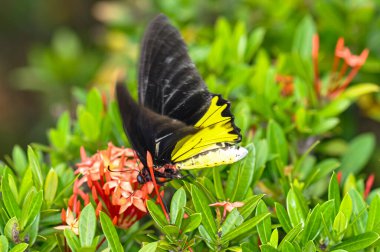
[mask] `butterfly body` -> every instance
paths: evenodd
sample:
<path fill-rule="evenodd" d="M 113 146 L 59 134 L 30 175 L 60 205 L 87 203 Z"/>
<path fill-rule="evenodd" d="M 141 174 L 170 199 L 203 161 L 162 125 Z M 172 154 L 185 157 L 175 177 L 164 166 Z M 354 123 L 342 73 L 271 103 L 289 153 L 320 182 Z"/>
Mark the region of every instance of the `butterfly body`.
<path fill-rule="evenodd" d="M 125 131 L 132 146 L 144 165 L 138 180 L 144 183 L 151 180 L 147 167 L 146 153 L 149 152 L 153 156 L 154 174 L 156 178 L 168 179 L 181 178 L 180 170 L 198 169 L 236 162 L 247 154 L 247 150 L 236 145 L 241 139 L 240 129 L 234 124 L 234 118 L 230 111 L 230 103 L 219 95 L 210 93 L 189 57 L 186 46 L 177 30 L 170 24 L 165 16 L 159 15 L 150 24 L 145 34 L 140 58 L 138 99 L 138 103 L 134 101 L 128 91 L 122 84 L 118 84 L 116 90 L 119 107 Z"/>

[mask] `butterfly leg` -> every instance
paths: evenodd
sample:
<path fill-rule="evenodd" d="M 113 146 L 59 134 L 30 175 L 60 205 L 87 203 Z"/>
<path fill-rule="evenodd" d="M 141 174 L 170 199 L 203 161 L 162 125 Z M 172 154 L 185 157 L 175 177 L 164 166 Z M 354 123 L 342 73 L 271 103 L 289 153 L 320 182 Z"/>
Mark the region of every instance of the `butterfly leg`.
<path fill-rule="evenodd" d="M 162 200 L 162 198 L 159 192 L 157 184 L 154 173 L 153 166 L 153 160 L 151 155 L 149 151 L 147 151 L 147 161 L 148 167 L 151 177 L 157 196 L 159 204 L 160 204 L 163 211 L 168 222 L 170 222 L 170 218 L 168 214 L 165 206 Z"/>

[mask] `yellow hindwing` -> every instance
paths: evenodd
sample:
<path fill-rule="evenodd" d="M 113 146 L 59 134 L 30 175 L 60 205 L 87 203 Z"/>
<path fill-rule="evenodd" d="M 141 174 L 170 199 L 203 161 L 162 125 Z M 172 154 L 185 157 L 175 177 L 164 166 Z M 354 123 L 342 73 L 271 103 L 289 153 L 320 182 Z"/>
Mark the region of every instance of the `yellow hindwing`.
<path fill-rule="evenodd" d="M 234 128 L 232 124 L 232 118 L 230 117 L 222 116 L 222 112 L 227 108 L 228 104 L 217 105 L 218 99 L 221 99 L 217 96 L 214 96 L 211 101 L 210 107 L 204 115 L 194 126 L 195 127 L 201 129 L 196 133 L 188 136 L 180 140 L 176 145 L 171 155 L 172 162 L 176 163 L 183 161 L 203 152 L 212 149 L 218 148 L 218 143 L 234 143 L 240 136 L 234 132 Z"/>

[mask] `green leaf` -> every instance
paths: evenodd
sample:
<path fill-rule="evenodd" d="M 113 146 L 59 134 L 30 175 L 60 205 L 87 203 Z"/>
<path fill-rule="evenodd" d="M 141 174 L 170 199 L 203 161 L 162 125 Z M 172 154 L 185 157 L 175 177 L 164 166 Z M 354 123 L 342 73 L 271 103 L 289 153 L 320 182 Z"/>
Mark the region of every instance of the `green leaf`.
<path fill-rule="evenodd" d="M 65 229 L 64 231 L 64 235 L 66 239 L 67 243 L 72 251 L 77 251 L 80 247 L 79 239 L 78 238 L 74 232 L 70 229 Z"/>
<path fill-rule="evenodd" d="M 10 252 L 21 252 L 25 251 L 28 247 L 28 244 L 26 243 L 20 243 L 18 244 L 11 249 Z"/>
<path fill-rule="evenodd" d="M 25 200 L 25 202 L 23 206 L 21 222 L 21 227 L 22 229 L 33 222 L 36 218 L 40 211 L 43 201 L 43 192 L 42 190 L 37 193 L 34 192 L 36 191 L 31 191 L 27 196 Z"/>
<path fill-rule="evenodd" d="M 102 229 L 109 245 L 112 251 L 124 251 L 123 247 L 120 242 L 120 239 L 112 222 L 108 216 L 108 215 L 102 212 L 100 212 L 100 220 Z"/>
<path fill-rule="evenodd" d="M 19 176 L 23 176 L 27 168 L 27 161 L 25 153 L 21 147 L 17 145 L 15 145 L 12 151 L 12 159 L 14 163 L 14 168 L 17 172 Z"/>
<path fill-rule="evenodd" d="M 305 222 L 305 214 L 299 198 L 296 194 L 294 190 L 294 188 L 293 188 L 289 190 L 286 201 L 288 213 L 291 222 L 293 227 L 294 227 L 301 223 L 302 223 L 303 226 Z"/>
<path fill-rule="evenodd" d="M 366 229 L 366 231 L 373 231 L 377 230 L 378 232 L 380 225 L 380 217 L 379 219 L 380 213 L 380 195 L 375 195 L 375 196 L 372 200 L 369 207 L 368 219 Z"/>
<path fill-rule="evenodd" d="M 337 177 L 335 173 L 333 173 L 331 177 L 328 189 L 328 200 L 334 200 L 334 204 L 335 214 L 339 211 L 339 207 L 341 203 L 341 201 L 339 185 Z"/>
<path fill-rule="evenodd" d="M 5 172 L 4 176 L 2 178 L 1 182 L 2 200 L 7 211 L 10 217 L 20 217 L 20 209 L 16 202 L 16 200 L 9 186 L 8 179 L 10 175 L 9 176 L 8 172 Z"/>
<path fill-rule="evenodd" d="M 182 229 L 183 233 L 191 232 L 192 231 L 196 229 L 201 223 L 202 219 L 202 215 L 199 213 L 196 213 L 192 214 L 187 218 L 183 220 L 182 225 Z"/>
<path fill-rule="evenodd" d="M 222 233 L 223 234 L 227 233 L 231 230 L 242 224 L 244 220 L 243 218 L 237 209 L 238 208 L 234 208 L 227 216 L 221 227 Z"/>
<path fill-rule="evenodd" d="M 295 247 L 292 245 L 293 244 L 287 241 L 284 241 L 284 243 L 281 251 L 284 252 L 292 252 L 296 251 Z"/>
<path fill-rule="evenodd" d="M 352 237 L 349 238 L 345 240 L 341 243 L 332 247 L 331 250 L 336 250 L 341 249 L 349 251 L 357 251 L 366 248 L 370 246 L 379 239 L 379 234 L 378 234 L 374 232 L 366 232 L 359 235 Z"/>
<path fill-rule="evenodd" d="M 282 240 L 279 246 L 279 250 L 281 250 L 283 246 L 285 246 L 286 241 L 287 242 L 292 243 L 295 239 L 300 233 L 303 230 L 302 225 L 301 223 L 299 224 L 289 231 L 286 235 Z"/>
<path fill-rule="evenodd" d="M 278 229 L 276 229 L 278 228 L 274 229 L 270 237 L 269 244 L 274 247 L 277 248 L 279 239 Z"/>
<path fill-rule="evenodd" d="M 315 252 L 316 250 L 316 248 L 314 242 L 311 240 L 309 240 L 304 247 L 302 251 L 311 252 Z"/>
<path fill-rule="evenodd" d="M 43 183 L 43 179 L 41 167 L 40 163 L 36 155 L 31 146 L 28 146 L 28 150 L 27 151 L 28 155 L 28 159 L 32 173 L 33 177 L 33 181 L 35 186 L 37 189 L 37 190 L 41 190 L 42 188 Z"/>
<path fill-rule="evenodd" d="M 217 198 L 220 199 L 225 199 L 224 191 L 223 188 L 222 181 L 220 177 L 220 167 L 214 167 L 213 169 L 212 167 L 213 173 L 213 179 L 216 195 Z"/>
<path fill-rule="evenodd" d="M 352 200 L 352 215 L 355 220 L 354 229 L 357 232 L 354 234 L 359 234 L 365 232 L 368 215 L 367 209 L 367 205 L 364 201 L 362 196 L 357 190 L 353 189 L 349 190 L 349 194 Z"/>
<path fill-rule="evenodd" d="M 158 226 L 161 228 L 169 224 L 164 214 L 160 208 L 154 202 L 150 200 L 148 200 L 147 203 L 147 207 L 151 216 Z"/>
<path fill-rule="evenodd" d="M 321 222 L 322 224 L 321 215 L 321 211 L 320 206 L 321 205 L 317 204 L 312 211 L 308 216 L 306 220 L 305 226 L 302 238 L 302 243 L 305 244 L 309 241 L 313 241 L 318 235 L 321 229 Z"/>
<path fill-rule="evenodd" d="M 154 242 L 146 244 L 138 251 L 141 252 L 152 252 L 156 251 L 158 246 L 158 242 Z"/>
<path fill-rule="evenodd" d="M 258 224 L 257 225 L 257 230 L 262 244 L 266 244 L 269 242 L 271 234 L 271 222 L 270 218 L 267 218 Z M 260 214 L 262 214 L 269 213 L 269 212 L 266 205 L 263 200 L 260 200 L 260 201 L 257 206 L 256 211 L 256 216 Z"/>
<path fill-rule="evenodd" d="M 44 188 L 44 198 L 49 208 L 50 206 L 53 202 L 54 201 L 58 186 L 58 176 L 54 169 L 50 169 L 50 170 L 46 177 Z"/>
<path fill-rule="evenodd" d="M 90 90 L 87 95 L 86 107 L 88 112 L 90 112 L 93 117 L 94 115 L 95 120 L 98 122 L 100 122 L 103 109 L 103 104 L 101 96 L 99 91 L 95 88 L 94 88 Z"/>
<path fill-rule="evenodd" d="M 178 236 L 180 232 L 180 230 L 177 226 L 173 225 L 165 225 L 162 229 L 163 233 L 164 233 L 170 237 L 173 237 L 174 238 Z"/>
<path fill-rule="evenodd" d="M 9 243 L 7 238 L 5 237 L 7 236 L 1 235 L 0 236 L 0 252 L 8 252 Z"/>
<path fill-rule="evenodd" d="M 91 141 L 96 141 L 98 138 L 100 134 L 100 129 L 98 124 L 94 116 L 83 108 L 84 107 L 78 107 L 78 119 L 80 128 L 86 137 Z"/>
<path fill-rule="evenodd" d="M 281 226 L 286 233 L 287 233 L 292 229 L 292 225 L 288 215 L 284 207 L 280 204 L 276 202 L 275 201 L 275 206 L 277 217 L 281 225 Z"/>
<path fill-rule="evenodd" d="M 376 92 L 379 92 L 380 89 L 378 85 L 377 84 L 367 83 L 360 83 L 362 84 L 357 84 L 349 87 L 340 95 L 343 97 L 345 97 L 351 99 L 355 99 L 363 95 Z"/>
<path fill-rule="evenodd" d="M 346 226 L 348 223 L 351 217 L 353 207 L 351 198 L 349 194 L 347 193 L 344 197 L 341 203 L 339 210 L 340 211 L 343 213 L 347 220 Z"/>
<path fill-rule="evenodd" d="M 191 185 L 191 193 L 195 210 L 202 215 L 202 223 L 205 229 L 209 235 L 212 239 L 213 240 L 215 239 L 215 235 L 217 231 L 213 215 L 209 206 L 209 202 L 203 192 L 198 189 L 195 185 Z"/>
<path fill-rule="evenodd" d="M 267 132 L 267 138 L 269 142 L 269 145 L 270 153 L 274 153 L 279 155 L 279 158 L 284 166 L 288 163 L 288 144 L 284 133 L 281 127 L 275 121 L 271 120 L 270 120 L 268 125 Z"/>
<path fill-rule="evenodd" d="M 316 30 L 314 22 L 311 16 L 307 15 L 302 20 L 298 25 L 294 34 L 294 39 L 292 49 L 292 51 L 300 55 L 301 57 L 306 58 L 311 58 L 312 46 L 312 38 L 315 33 L 316 35 Z"/>
<path fill-rule="evenodd" d="M 96 218 L 95 211 L 93 207 L 90 202 L 86 207 L 83 208 L 79 220 L 79 233 L 80 243 L 82 247 L 90 247 L 92 244 L 93 240 L 95 236 L 96 226 Z"/>
<path fill-rule="evenodd" d="M 346 218 L 343 212 L 339 211 L 334 220 L 333 227 L 334 230 L 339 234 L 343 234 L 346 229 L 347 225 L 347 224 L 349 221 L 350 220 Z"/>
<path fill-rule="evenodd" d="M 186 205 L 186 193 L 185 191 L 182 187 L 176 191 L 173 196 L 171 201 L 170 210 L 170 216 L 171 224 L 178 224 L 179 227 L 183 218 L 184 217 L 179 215 L 180 211 L 180 209 L 183 209 Z"/>
<path fill-rule="evenodd" d="M 268 244 L 263 244 L 265 245 L 260 246 L 261 251 L 264 252 L 277 252 L 278 250 L 272 246 Z"/>
<path fill-rule="evenodd" d="M 375 138 L 373 134 L 369 133 L 365 133 L 358 136 L 353 139 L 350 143 L 346 152 L 343 156 L 341 162 L 341 168 L 342 174 L 346 176 L 351 173 L 356 174 L 366 165 L 373 152 L 375 145 Z"/>
<path fill-rule="evenodd" d="M 256 154 L 255 149 L 253 144 L 249 144 L 246 148 L 248 152 L 247 156 L 241 161 L 236 163 L 231 167 L 227 182 L 226 190 L 226 194 L 228 198 L 229 198 L 231 202 L 244 200 L 247 193 L 250 187 L 252 182 L 255 169 L 255 158 Z"/>
<path fill-rule="evenodd" d="M 223 235 L 221 240 L 222 240 L 223 243 L 226 242 L 230 241 L 239 236 L 243 234 L 247 233 L 251 230 L 256 227 L 256 225 L 262 221 L 270 216 L 270 213 L 264 213 L 266 214 L 261 214 L 252 218 L 247 221 L 246 221 L 235 229 L 234 229 L 227 233 Z"/>
<path fill-rule="evenodd" d="M 244 205 L 240 208 L 238 209 L 241 215 L 244 219 L 244 220 L 248 218 L 250 214 L 254 211 L 257 205 L 260 200 L 264 195 L 262 194 L 260 195 L 255 195 L 248 198 L 243 201 L 244 203 Z"/>

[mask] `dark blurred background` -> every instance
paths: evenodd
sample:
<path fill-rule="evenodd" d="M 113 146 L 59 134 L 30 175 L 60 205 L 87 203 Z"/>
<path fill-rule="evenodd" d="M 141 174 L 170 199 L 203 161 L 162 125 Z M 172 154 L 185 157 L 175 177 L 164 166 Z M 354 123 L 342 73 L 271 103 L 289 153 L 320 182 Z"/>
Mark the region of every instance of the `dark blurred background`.
<path fill-rule="evenodd" d="M 136 60 L 140 41 L 144 28 L 151 18 L 161 12 L 166 14 L 181 29 L 186 41 L 191 45 L 194 41 L 199 45 L 196 51 L 200 56 L 211 39 L 216 19 L 222 16 L 232 23 L 243 22 L 249 30 L 259 27 L 266 28 L 266 33 L 263 46 L 274 59 L 282 51 L 290 51 L 295 27 L 305 15 L 309 15 L 315 20 L 321 40 L 322 57 L 332 57 L 323 53 L 324 48 L 332 54 L 338 37 L 342 36 L 353 51 L 358 53 L 365 48 L 370 48 L 370 57 L 354 82 L 380 82 L 380 14 L 379 1 L 372 0 L 342 1 L 333 0 L 305 1 L 215 0 L 208 1 L 172 0 L 158 1 L 138 0 L 112 1 L 68 0 L 64 1 L 22 0 L 17 1 L 3 0 L 0 9 L 0 158 L 10 152 L 15 143 L 23 147 L 32 142 L 46 143 L 46 130 L 54 125 L 57 117 L 66 109 L 70 107 L 74 114 L 76 102 L 81 98 L 83 91 L 95 85 L 102 89 L 109 90 L 113 70 L 117 67 L 126 68 L 130 79 L 134 81 L 136 73 Z M 379 131 L 380 112 L 379 95 L 372 95 L 362 99 L 357 106 L 347 112 L 347 124 L 352 136 L 359 131 Z"/>

